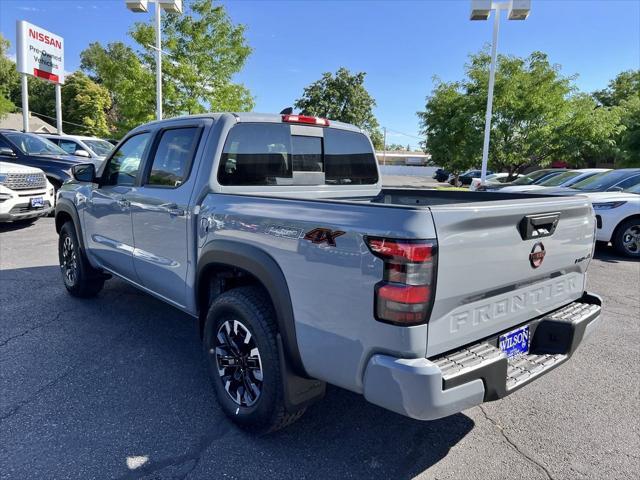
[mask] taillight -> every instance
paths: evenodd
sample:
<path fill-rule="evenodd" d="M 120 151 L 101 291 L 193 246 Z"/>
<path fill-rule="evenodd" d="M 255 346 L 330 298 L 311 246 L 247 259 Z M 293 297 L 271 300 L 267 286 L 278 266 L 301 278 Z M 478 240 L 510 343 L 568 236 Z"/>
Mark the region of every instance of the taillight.
<path fill-rule="evenodd" d="M 308 124 L 320 126 L 329 126 L 330 124 L 329 120 L 322 118 L 312 116 L 302 115 L 284 114 L 286 115 L 282 115 L 282 121 L 289 123 L 295 123 Z"/>
<path fill-rule="evenodd" d="M 433 304 L 436 272 L 437 244 L 435 240 L 401 240 L 371 237 L 367 237 L 366 242 L 372 253 L 384 261 L 384 278 L 375 286 L 375 318 L 380 321 L 407 326 L 421 324 L 427 322 Z"/>

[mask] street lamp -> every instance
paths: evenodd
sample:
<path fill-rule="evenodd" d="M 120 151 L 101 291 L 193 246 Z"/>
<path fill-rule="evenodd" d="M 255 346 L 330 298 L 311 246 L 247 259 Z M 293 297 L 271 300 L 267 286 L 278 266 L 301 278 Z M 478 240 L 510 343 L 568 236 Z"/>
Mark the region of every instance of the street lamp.
<path fill-rule="evenodd" d="M 508 10 L 508 20 L 524 20 L 528 17 L 530 12 L 531 0 L 510 0 L 503 2 L 494 2 L 490 0 L 471 0 L 471 20 L 488 20 L 492 10 L 494 10 L 493 36 L 491 54 L 491 58 L 488 91 L 482 159 L 481 184 L 484 185 L 486 177 L 488 158 L 490 133 L 495 73 L 497 54 L 497 47 L 501 10 Z"/>
<path fill-rule="evenodd" d="M 148 3 L 155 3 L 155 19 L 156 41 L 155 51 L 156 57 L 156 92 L 157 114 L 157 119 L 162 121 L 162 59 L 161 38 L 161 10 L 172 13 L 182 13 L 182 0 L 125 0 L 126 5 L 129 10 L 136 13 L 144 13 L 148 12 Z"/>

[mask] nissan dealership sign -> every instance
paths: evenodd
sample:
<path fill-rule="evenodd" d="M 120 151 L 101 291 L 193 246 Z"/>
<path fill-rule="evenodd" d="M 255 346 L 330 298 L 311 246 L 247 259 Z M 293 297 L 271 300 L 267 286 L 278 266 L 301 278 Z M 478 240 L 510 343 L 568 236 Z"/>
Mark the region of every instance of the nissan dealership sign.
<path fill-rule="evenodd" d="M 25 21 L 17 21 L 17 71 L 60 84 L 64 83 L 64 49 L 63 38 Z"/>

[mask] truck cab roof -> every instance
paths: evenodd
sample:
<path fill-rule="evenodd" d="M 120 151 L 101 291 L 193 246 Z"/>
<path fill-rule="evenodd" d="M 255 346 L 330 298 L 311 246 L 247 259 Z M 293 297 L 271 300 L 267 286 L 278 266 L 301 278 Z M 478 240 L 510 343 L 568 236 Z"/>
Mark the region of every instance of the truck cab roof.
<path fill-rule="evenodd" d="M 134 131 L 146 128 L 153 127 L 160 125 L 169 124 L 191 119 L 211 119 L 215 121 L 227 116 L 235 119 L 236 123 L 248 122 L 249 123 L 285 123 L 284 118 L 286 115 L 280 114 L 251 112 L 212 112 L 203 114 L 185 115 L 167 119 L 152 121 L 137 127 Z M 329 124 L 324 127 L 335 128 L 365 133 L 362 129 L 354 125 L 329 119 Z"/>

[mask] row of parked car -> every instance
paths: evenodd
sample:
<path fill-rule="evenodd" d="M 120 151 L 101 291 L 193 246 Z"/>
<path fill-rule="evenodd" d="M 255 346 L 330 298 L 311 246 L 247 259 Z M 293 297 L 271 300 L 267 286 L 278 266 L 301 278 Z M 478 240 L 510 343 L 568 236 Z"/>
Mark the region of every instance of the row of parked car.
<path fill-rule="evenodd" d="M 0 128 L 0 222 L 31 222 L 39 217 L 49 215 L 55 206 L 55 194 L 59 187 L 67 180 L 71 178 L 71 169 L 75 164 L 91 162 L 98 169 L 114 147 L 113 143 L 95 137 L 68 135 L 36 134 Z"/>
<path fill-rule="evenodd" d="M 611 242 L 620 253 L 632 257 L 640 257 L 640 168 L 618 169 L 606 169 L 600 168 L 578 169 L 549 168 L 535 171 L 525 175 L 510 176 L 506 173 L 487 172 L 485 184 L 480 183 L 481 170 L 469 170 L 456 178 L 448 177 L 449 183 L 457 185 L 469 185 L 469 191 L 556 195 L 586 195 L 591 199 L 596 215 L 596 239 L 601 242 Z M 443 173 L 436 172 L 433 177 L 438 180 L 443 177 Z"/>

